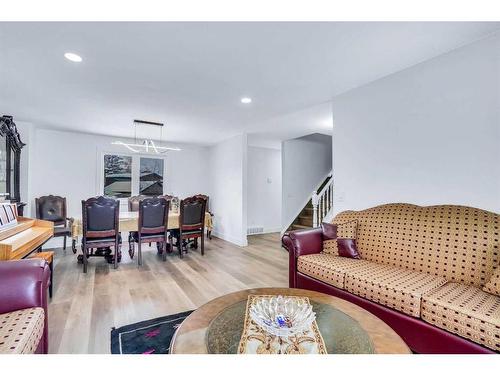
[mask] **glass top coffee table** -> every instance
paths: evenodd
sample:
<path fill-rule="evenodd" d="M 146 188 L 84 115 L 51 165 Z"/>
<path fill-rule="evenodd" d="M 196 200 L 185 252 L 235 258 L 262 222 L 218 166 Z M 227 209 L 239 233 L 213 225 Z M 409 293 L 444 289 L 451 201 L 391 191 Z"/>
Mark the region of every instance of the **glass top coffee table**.
<path fill-rule="evenodd" d="M 170 353 L 175 354 L 183 353 L 188 354 L 232 354 L 236 353 L 243 330 L 247 299 L 249 295 L 272 295 L 303 296 L 308 297 L 316 314 L 317 323 L 329 354 L 349 354 L 392 353 L 407 354 L 411 353 L 404 341 L 385 323 L 374 315 L 358 306 L 336 297 L 317 292 L 299 289 L 279 288 L 262 288 L 245 290 L 229 294 L 215 299 L 202 306 L 185 319 L 177 331 L 172 340 Z"/>

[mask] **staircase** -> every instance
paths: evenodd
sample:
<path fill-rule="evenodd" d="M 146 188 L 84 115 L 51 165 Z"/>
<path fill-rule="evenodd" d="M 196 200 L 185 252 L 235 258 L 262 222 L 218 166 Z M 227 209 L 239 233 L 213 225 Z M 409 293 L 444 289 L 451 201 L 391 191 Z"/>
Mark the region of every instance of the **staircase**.
<path fill-rule="evenodd" d="M 323 182 L 318 189 L 311 194 L 311 197 L 307 203 L 291 225 L 289 226 L 288 231 L 293 230 L 308 229 L 317 227 L 330 212 L 333 205 L 333 182 L 331 173 Z"/>

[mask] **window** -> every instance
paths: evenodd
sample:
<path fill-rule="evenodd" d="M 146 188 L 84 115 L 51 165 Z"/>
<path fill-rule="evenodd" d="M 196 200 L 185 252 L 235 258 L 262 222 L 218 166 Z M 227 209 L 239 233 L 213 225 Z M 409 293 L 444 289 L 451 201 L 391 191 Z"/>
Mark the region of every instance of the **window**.
<path fill-rule="evenodd" d="M 163 180 L 164 160 L 162 159 L 141 157 L 140 160 L 140 172 L 139 191 L 141 195 L 155 196 L 163 194 Z"/>
<path fill-rule="evenodd" d="M 132 156 L 110 155 L 104 155 L 104 195 L 109 196 L 113 196 L 117 198 L 126 198 L 131 196 L 132 190 Z"/>
<path fill-rule="evenodd" d="M 99 193 L 108 196 L 125 199 L 140 194 L 142 195 L 153 196 L 163 195 L 164 187 L 164 174 L 165 162 L 164 158 L 146 157 L 135 155 L 103 153 L 101 159 L 103 171 L 100 175 L 101 179 L 98 182 L 100 186 Z"/>

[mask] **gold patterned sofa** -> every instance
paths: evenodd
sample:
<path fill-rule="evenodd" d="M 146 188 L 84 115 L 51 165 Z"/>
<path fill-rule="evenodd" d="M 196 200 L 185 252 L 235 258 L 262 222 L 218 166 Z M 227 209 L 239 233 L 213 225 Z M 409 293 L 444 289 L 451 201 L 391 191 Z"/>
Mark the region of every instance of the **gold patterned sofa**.
<path fill-rule="evenodd" d="M 321 291 L 349 300 L 379 316 L 398 332 L 413 350 L 420 353 L 484 353 L 500 351 L 500 296 L 486 292 L 483 288 L 500 265 L 500 215 L 475 208 L 449 205 L 425 207 L 408 204 L 387 204 L 360 211 L 346 211 L 337 215 L 331 223 L 338 224 L 357 221 L 355 241 L 361 259 L 346 258 L 323 251 L 322 228 L 285 233 L 282 243 L 290 252 L 290 286 Z"/>

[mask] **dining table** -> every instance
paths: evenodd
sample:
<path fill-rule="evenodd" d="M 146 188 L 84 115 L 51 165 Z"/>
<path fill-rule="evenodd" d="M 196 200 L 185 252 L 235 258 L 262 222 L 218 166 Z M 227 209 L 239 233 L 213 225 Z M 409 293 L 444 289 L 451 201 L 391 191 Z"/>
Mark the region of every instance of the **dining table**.
<path fill-rule="evenodd" d="M 119 213 L 119 232 L 129 232 L 138 231 L 138 211 L 124 211 Z M 73 253 L 76 253 L 76 244 L 80 236 L 82 236 L 83 230 L 82 222 L 81 218 L 74 218 L 71 226 L 72 246 Z M 168 229 L 179 229 L 179 212 L 171 210 L 168 215 Z M 205 216 L 205 229 L 212 231 L 212 217 L 210 213 L 206 211 Z"/>

